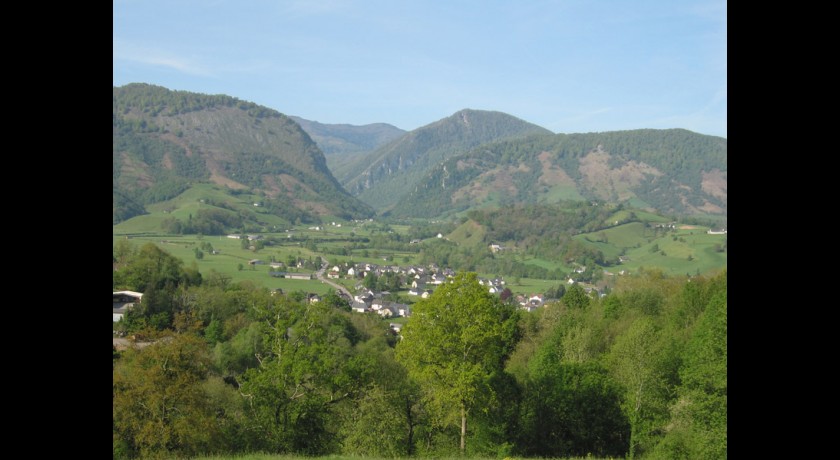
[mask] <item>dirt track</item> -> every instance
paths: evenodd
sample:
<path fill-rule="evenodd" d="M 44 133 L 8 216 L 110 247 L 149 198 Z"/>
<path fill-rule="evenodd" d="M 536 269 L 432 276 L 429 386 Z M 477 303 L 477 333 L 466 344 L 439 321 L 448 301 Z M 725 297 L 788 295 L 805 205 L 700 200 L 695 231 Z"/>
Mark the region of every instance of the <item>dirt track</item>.
<path fill-rule="evenodd" d="M 121 338 L 113 337 L 113 345 L 119 352 L 128 348 L 142 348 L 148 346 L 153 342 L 135 342 L 129 339 L 125 338 Z"/>

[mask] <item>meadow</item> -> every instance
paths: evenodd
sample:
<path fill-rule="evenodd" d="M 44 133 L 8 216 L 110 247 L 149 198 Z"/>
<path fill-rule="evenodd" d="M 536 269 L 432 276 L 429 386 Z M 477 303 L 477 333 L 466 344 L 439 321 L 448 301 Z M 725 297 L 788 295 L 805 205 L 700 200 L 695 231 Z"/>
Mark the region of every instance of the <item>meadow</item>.
<path fill-rule="evenodd" d="M 632 222 L 596 232 L 576 235 L 576 239 L 601 251 L 607 260 L 616 259 L 621 255 L 623 260 L 619 265 L 605 268 L 608 272 L 616 273 L 622 270 L 634 272 L 643 267 L 648 268 L 655 267 L 670 275 L 691 275 L 708 273 L 727 266 L 727 252 L 723 250 L 727 235 L 711 235 L 706 232 L 707 228 L 684 225 L 673 229 L 653 229 L 640 222 Z"/>

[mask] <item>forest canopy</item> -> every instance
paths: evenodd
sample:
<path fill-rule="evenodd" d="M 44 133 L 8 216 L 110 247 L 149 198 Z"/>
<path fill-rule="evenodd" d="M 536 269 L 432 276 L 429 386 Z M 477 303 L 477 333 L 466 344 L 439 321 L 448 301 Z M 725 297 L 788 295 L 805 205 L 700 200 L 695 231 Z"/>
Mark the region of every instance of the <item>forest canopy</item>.
<path fill-rule="evenodd" d="M 607 296 L 590 296 L 579 288 L 564 289 L 561 298 L 532 313 L 515 309 L 479 286 L 475 273 L 462 272 L 418 304 L 399 334 L 377 315 L 350 313 L 336 301 L 311 303 L 303 292 L 274 293 L 246 281 L 236 283 L 212 273 L 204 276 L 151 244 L 137 249 L 119 242 L 114 247 L 114 289 L 144 292 L 142 302 L 128 313 L 118 327 L 147 345 L 113 352 L 113 458 L 231 455 L 258 452 L 310 455 L 419 456 L 495 456 L 562 457 L 576 456 L 699 459 L 726 458 L 727 438 L 727 271 L 711 276 L 667 276 L 655 269 L 623 277 Z"/>

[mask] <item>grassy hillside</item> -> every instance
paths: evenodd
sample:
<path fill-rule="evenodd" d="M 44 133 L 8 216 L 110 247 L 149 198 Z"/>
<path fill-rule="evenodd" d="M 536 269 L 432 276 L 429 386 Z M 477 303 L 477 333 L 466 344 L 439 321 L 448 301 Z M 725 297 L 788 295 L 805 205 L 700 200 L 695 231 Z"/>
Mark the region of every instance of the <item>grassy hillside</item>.
<path fill-rule="evenodd" d="M 174 198 L 145 206 L 148 213 L 122 221 L 114 226 L 114 233 L 132 234 L 141 233 L 167 233 L 166 221 L 174 219 L 186 223 L 200 216 L 201 212 L 209 211 L 225 214 L 239 224 L 221 229 L 226 231 L 233 231 L 267 232 L 289 228 L 294 225 L 295 214 L 284 213 L 263 205 L 254 207 L 254 203 L 264 203 L 264 196 L 242 193 L 232 195 L 225 188 L 210 184 L 195 184 Z M 208 232 L 202 232 L 206 234 L 213 234 Z"/>
<path fill-rule="evenodd" d="M 638 223 L 633 223 L 591 234 L 583 234 L 575 237 L 581 241 L 603 252 L 606 258 L 612 259 L 623 255 L 623 261 L 618 265 L 606 269 L 611 272 L 623 270 L 634 272 L 641 268 L 661 268 L 665 273 L 677 275 L 687 274 L 691 275 L 708 273 L 727 266 L 726 235 L 711 235 L 706 233 L 707 227 L 683 225 L 673 230 L 656 232 Z M 606 240 L 599 241 L 600 237 Z"/>

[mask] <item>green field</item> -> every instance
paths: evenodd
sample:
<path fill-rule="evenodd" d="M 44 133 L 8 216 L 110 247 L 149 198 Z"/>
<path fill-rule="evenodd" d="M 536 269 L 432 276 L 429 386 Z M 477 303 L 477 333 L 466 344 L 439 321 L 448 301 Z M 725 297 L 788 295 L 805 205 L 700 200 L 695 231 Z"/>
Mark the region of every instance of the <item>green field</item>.
<path fill-rule="evenodd" d="M 670 236 L 659 238 L 646 245 L 626 252 L 630 260 L 623 264 L 629 269 L 634 270 L 640 267 L 657 267 L 662 268 L 664 272 L 674 274 L 702 274 L 727 266 L 727 253 L 715 251 L 716 245 L 724 245 L 726 240 L 726 235 L 709 235 L 702 231 L 698 235 L 697 231 L 679 231 L 676 235 L 684 241 L 674 241 Z M 660 252 L 653 252 L 654 245 L 658 245 Z M 690 255 L 692 260 L 688 260 Z"/>
<path fill-rule="evenodd" d="M 517 278 L 505 277 L 505 287 L 509 288 L 512 293 L 525 295 L 535 293 L 542 293 L 551 288 L 564 283 L 564 280 L 547 280 L 527 278 Z M 480 277 L 491 279 L 495 278 L 495 275 L 479 274 Z"/>
<path fill-rule="evenodd" d="M 135 236 L 127 240 L 137 247 L 150 242 L 183 261 L 187 267 L 195 265 L 205 278 L 213 271 L 230 277 L 232 282 L 251 280 L 270 289 L 279 288 L 292 291 L 300 290 L 322 294 L 333 288 L 316 280 L 298 280 L 270 277 L 269 272 L 270 268 L 268 262 L 273 255 L 278 262 L 285 262 L 289 255 L 314 259 L 315 254 L 303 247 L 267 247 L 256 252 L 242 249 L 240 240 L 216 236 L 205 236 L 201 237 L 193 236 Z M 205 251 L 202 259 L 196 259 L 195 250 L 200 244 L 208 241 L 219 254 L 211 254 Z M 312 271 L 293 268 L 279 270 L 302 273 L 311 273 Z M 260 259 L 266 263 L 263 265 L 248 265 L 251 259 Z M 126 237 L 115 235 L 115 240 Z"/>
<path fill-rule="evenodd" d="M 114 233 L 126 234 L 147 233 L 161 232 L 161 224 L 165 219 L 173 217 L 183 221 L 187 220 L 192 216 L 197 216 L 199 209 L 223 209 L 205 203 L 210 202 L 223 203 L 234 210 L 223 210 L 227 212 L 242 212 L 253 216 L 259 221 L 265 224 L 266 229 L 285 229 L 288 225 L 284 219 L 267 213 L 264 208 L 256 207 L 252 203 L 259 201 L 260 197 L 244 194 L 232 196 L 217 186 L 209 184 L 196 184 L 191 187 L 175 198 L 146 206 L 149 214 L 133 217 L 114 226 Z"/>
<path fill-rule="evenodd" d="M 579 192 L 575 186 L 571 185 L 555 185 L 550 188 L 540 201 L 546 203 L 554 203 L 566 200 L 577 201 L 583 201 L 585 199 Z"/>
<path fill-rule="evenodd" d="M 537 266 L 550 270 L 561 269 L 567 270 L 570 268 L 562 264 L 556 262 L 538 258 L 527 258 L 521 261 L 525 264 Z"/>
<path fill-rule="evenodd" d="M 227 205 L 252 212 L 263 212 L 259 207 L 255 210 L 252 201 L 259 198 L 246 195 L 230 196 L 215 186 L 201 185 L 192 188 L 173 200 L 149 206 L 151 214 L 130 219 L 113 227 L 114 244 L 118 239 L 127 239 L 137 246 L 151 242 L 197 269 L 207 278 L 214 272 L 230 278 L 232 282 L 248 280 L 271 289 L 279 288 L 288 291 L 300 290 L 322 294 L 332 289 L 318 280 L 296 280 L 270 277 L 268 263 L 272 260 L 285 263 L 291 258 L 309 260 L 322 257 L 332 265 L 350 262 L 406 266 L 418 263 L 418 253 L 385 249 L 370 249 L 361 239 L 368 238 L 375 239 L 386 232 L 394 232 L 407 237 L 411 227 L 407 224 L 386 224 L 371 220 L 356 222 L 329 220 L 319 225 L 311 224 L 279 229 L 274 233 L 260 233 L 266 238 L 274 239 L 275 243 L 258 250 L 242 249 L 240 240 L 224 236 L 166 235 L 159 223 L 172 215 L 185 220 L 207 205 L 202 200 L 226 201 Z M 647 222 L 666 223 L 667 218 L 637 210 L 619 210 L 606 219 L 613 222 L 632 218 L 630 211 L 645 222 L 636 221 L 585 234 L 575 235 L 575 239 L 602 252 L 606 260 L 624 259 L 623 263 L 605 268 L 608 272 L 635 271 L 642 267 L 659 267 L 666 273 L 676 275 L 708 273 L 726 266 L 726 252 L 721 250 L 727 235 L 708 235 L 705 227 L 686 227 L 677 230 L 652 228 Z M 461 245 L 478 245 L 485 236 L 485 229 L 469 221 L 455 229 L 447 238 Z M 558 284 L 558 280 L 521 280 L 516 285 L 507 276 L 508 286 L 516 294 L 540 293 Z M 557 261 L 527 257 L 520 262 L 551 270 L 560 269 L 568 272 L 571 268 Z M 195 248 L 210 242 L 217 255 L 205 250 L 201 260 L 196 257 Z M 358 280 L 337 280 L 351 291 Z M 277 271 L 308 272 L 298 268 L 282 268 Z M 264 264 L 249 265 L 251 259 L 260 259 Z M 498 256 L 521 258 L 521 255 L 511 253 Z M 483 275 L 492 279 L 499 274 Z"/>
<path fill-rule="evenodd" d="M 289 257 L 315 260 L 319 256 L 334 264 L 350 262 L 380 264 L 409 265 L 415 263 L 416 254 L 384 249 L 349 249 L 347 255 L 335 255 L 334 251 L 341 248 L 349 248 L 348 238 L 355 236 L 371 236 L 380 231 L 375 224 L 354 225 L 346 222 L 339 227 L 331 224 L 323 226 L 321 230 L 311 230 L 306 226 L 292 228 L 289 232 L 262 234 L 265 238 L 275 237 L 279 243 L 255 251 L 241 248 L 241 240 L 225 236 L 167 235 L 157 228 L 144 233 L 135 227 L 128 230 L 114 226 L 114 242 L 127 238 L 136 248 L 150 242 L 183 261 L 186 267 L 195 266 L 205 278 L 214 272 L 227 276 L 233 282 L 248 280 L 271 289 L 280 288 L 286 291 L 302 290 L 308 292 L 323 294 L 334 288 L 317 280 L 300 280 L 270 277 L 269 271 L 273 271 L 268 264 L 273 256 L 275 261 L 286 263 Z M 195 249 L 208 242 L 218 254 L 212 254 L 205 250 L 201 259 L 196 258 Z M 343 285 L 352 292 L 357 280 L 331 280 Z M 275 270 L 299 273 L 310 273 L 313 271 L 294 268 L 281 268 Z M 301 240 L 317 240 L 317 251 L 312 251 Z M 392 231 L 407 233 L 409 226 L 391 226 Z M 258 259 L 266 263 L 249 265 L 251 259 Z"/>
<path fill-rule="evenodd" d="M 676 275 L 706 273 L 725 267 L 727 263 L 727 252 L 718 250 L 726 243 L 726 235 L 710 235 L 706 233 L 707 227 L 681 228 L 667 231 L 663 230 L 655 231 L 639 221 L 596 232 L 576 235 L 576 239 L 601 251 L 607 260 L 616 258 L 623 253 L 627 260 L 615 267 L 609 267 L 607 271 L 616 272 L 620 270 L 635 271 L 642 267 L 650 268 L 655 267 L 661 268 L 665 273 Z"/>
<path fill-rule="evenodd" d="M 626 202 L 630 207 L 638 209 L 647 209 L 653 207 L 649 203 L 636 196 L 634 196 Z"/>

